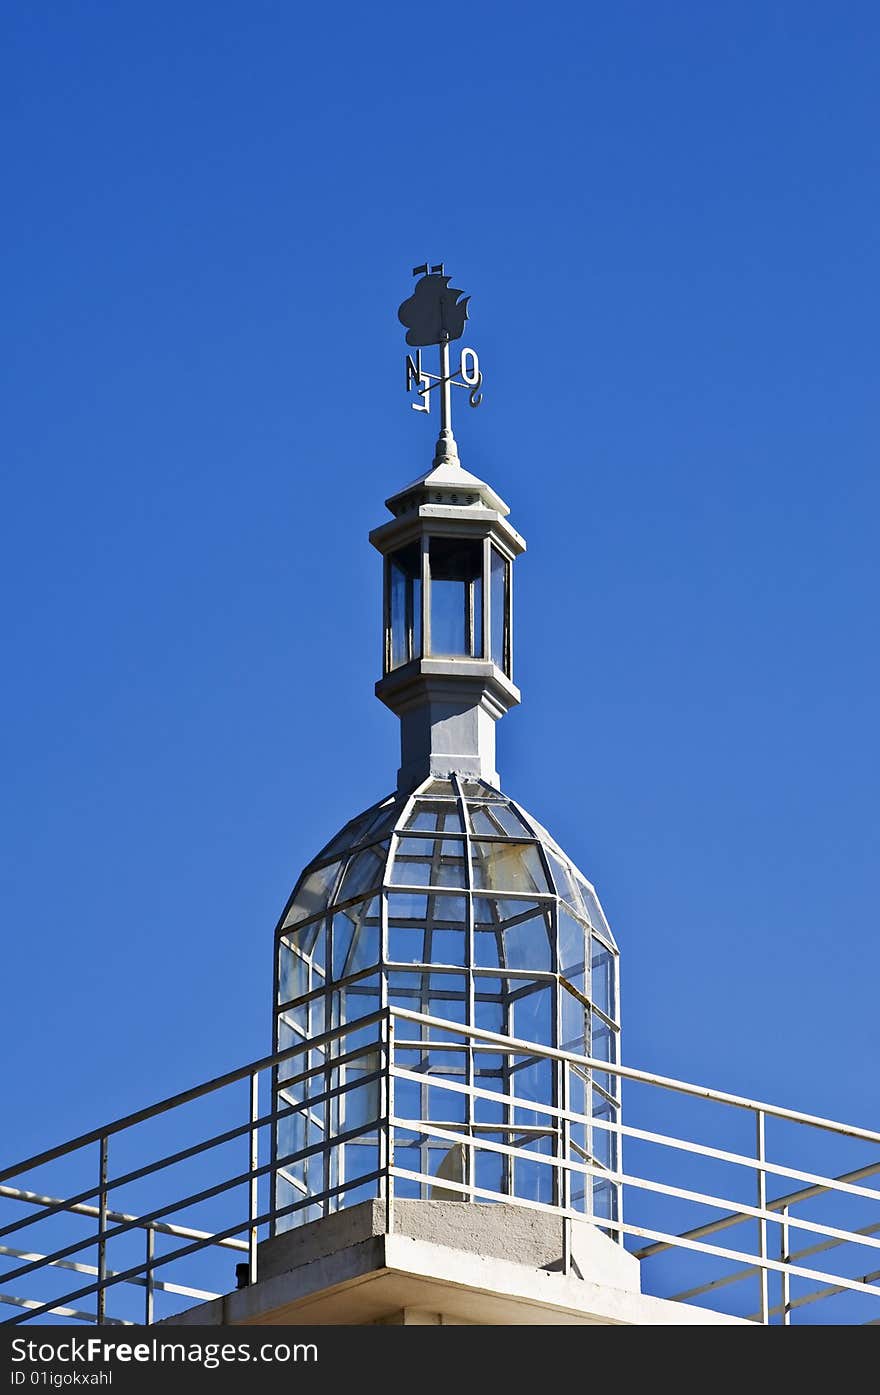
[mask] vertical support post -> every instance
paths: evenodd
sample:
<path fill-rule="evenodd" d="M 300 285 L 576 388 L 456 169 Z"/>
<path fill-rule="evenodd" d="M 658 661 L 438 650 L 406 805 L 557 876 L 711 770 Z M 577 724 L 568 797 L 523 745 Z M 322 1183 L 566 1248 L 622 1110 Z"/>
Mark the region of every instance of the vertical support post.
<path fill-rule="evenodd" d="M 393 1127 L 394 1109 L 394 1039 L 395 1025 L 393 1013 L 389 1010 L 386 1022 L 386 1057 L 384 1114 L 385 1154 L 384 1160 L 385 1216 L 385 1230 L 387 1235 L 394 1232 L 394 1179 L 392 1170 L 394 1165 Z"/>
<path fill-rule="evenodd" d="M 761 1218 L 758 1223 L 759 1285 L 760 1302 L 759 1307 L 761 1324 L 767 1325 L 769 1321 L 768 1271 L 764 1264 L 768 1257 L 767 1248 L 767 1221 Z M 766 1175 L 763 1165 L 766 1160 L 765 1121 L 764 1111 L 758 1109 L 756 1114 L 757 1200 L 758 1207 L 762 1210 L 766 1210 Z"/>
<path fill-rule="evenodd" d="M 475 935 L 474 886 L 471 827 L 465 806 L 460 778 L 455 776 L 456 801 L 465 835 L 464 843 L 467 894 L 465 902 L 466 917 L 464 961 L 466 972 L 466 1005 L 464 1038 L 465 1082 L 467 1089 L 465 1112 L 465 1127 L 469 1140 L 465 1160 L 467 1169 L 463 1179 L 468 1185 L 467 1201 L 474 1203 L 475 1199 L 477 1149 L 476 1144 L 476 1100 L 473 1092 L 476 1086 L 477 1066 L 473 1037 L 467 1029 L 477 1027 L 474 940 Z M 483 588 L 483 627 L 484 647 L 486 642 L 486 600 L 488 581 L 486 577 Z M 484 539 L 483 554 L 484 576 L 488 541 Z"/>
<path fill-rule="evenodd" d="M 560 1183 L 559 1203 L 564 1210 L 563 1221 L 563 1239 L 562 1270 L 564 1274 L 569 1274 L 571 1267 L 571 1243 L 572 1227 L 571 1206 L 571 1174 L 569 1168 L 564 1165 L 571 1158 L 570 1137 L 570 1121 L 562 1116 L 558 1121 L 557 1133 L 560 1150 Z M 559 1077 L 558 1106 L 563 1111 L 569 1111 L 570 1091 L 570 1067 L 567 1061 L 558 1061 Z M 561 990 L 557 987 L 557 1003 Z"/>
<path fill-rule="evenodd" d="M 441 382 L 440 407 L 440 428 L 441 440 L 447 435 L 451 435 L 451 388 L 449 362 L 449 343 L 447 338 L 440 342 L 439 349 Z"/>
<path fill-rule="evenodd" d="M 491 587 L 491 558 L 492 546 L 488 536 L 483 540 L 482 559 L 483 582 L 482 595 L 482 620 L 483 648 L 481 657 L 485 659 L 491 659 L 492 655 L 491 640 L 491 616 L 490 609 Z"/>
<path fill-rule="evenodd" d="M 106 1299 L 105 1283 L 107 1276 L 106 1246 L 107 1212 L 108 1149 L 109 1140 L 104 1134 L 99 1141 L 99 1187 L 98 1191 L 99 1205 L 98 1230 L 98 1278 L 99 1286 L 97 1291 L 96 1320 L 99 1325 L 105 1322 Z"/>
<path fill-rule="evenodd" d="M 781 1273 L 782 1301 L 782 1325 L 791 1325 L 790 1310 L 790 1273 L 788 1267 L 790 1260 L 790 1243 L 789 1206 L 784 1206 L 781 1213 L 783 1219 L 780 1228 L 780 1259 L 784 1267 Z"/>
<path fill-rule="evenodd" d="M 431 581 L 429 539 L 428 535 L 423 535 L 421 541 L 421 556 L 420 560 L 421 576 L 421 612 L 422 656 L 429 656 L 432 651 L 431 624 Z"/>
<path fill-rule="evenodd" d="M 440 429 L 435 449 L 434 466 L 447 461 L 458 464 L 457 449 L 451 425 L 451 378 L 449 364 L 449 341 L 447 336 L 439 342 L 439 352 L 440 376 L 438 381 L 441 389 L 440 396 Z"/>
<path fill-rule="evenodd" d="M 147 1224 L 145 1233 L 146 1241 L 145 1288 L 145 1325 L 152 1325 L 154 1313 L 154 1275 L 153 1266 L 155 1233 L 152 1224 Z"/>
<path fill-rule="evenodd" d="M 259 1180 L 256 1174 L 259 1166 L 259 1131 L 255 1124 L 259 1117 L 259 1073 L 255 1071 L 250 1074 L 250 1119 L 251 1127 L 249 1131 L 249 1211 L 248 1248 L 249 1284 L 254 1285 L 257 1281 L 257 1260 L 258 1230 L 256 1219 L 259 1213 L 259 1200 L 258 1196 Z"/>

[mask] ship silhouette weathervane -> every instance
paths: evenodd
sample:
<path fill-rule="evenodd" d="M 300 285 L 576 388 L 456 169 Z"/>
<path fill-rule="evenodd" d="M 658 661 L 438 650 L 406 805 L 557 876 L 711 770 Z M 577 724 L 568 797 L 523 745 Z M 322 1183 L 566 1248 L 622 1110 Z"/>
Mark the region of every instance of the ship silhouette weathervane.
<path fill-rule="evenodd" d="M 470 297 L 451 285 L 442 263 L 430 265 L 426 263 L 413 269 L 413 275 L 419 278 L 412 293 L 398 308 L 398 319 L 407 328 L 406 341 L 417 352 L 406 356 L 406 388 L 408 393 L 414 392 L 419 400 L 411 403 L 413 410 L 430 413 L 432 390 L 440 388 L 440 429 L 433 464 L 459 463 L 451 422 L 451 388 L 455 386 L 467 389 L 471 407 L 478 407 L 482 399 L 482 376 L 476 351 L 468 347 L 461 348 L 458 368 L 450 372 L 450 343 L 463 337 Z M 422 349 L 434 345 L 439 348 L 439 373 L 431 373 L 422 363 Z"/>

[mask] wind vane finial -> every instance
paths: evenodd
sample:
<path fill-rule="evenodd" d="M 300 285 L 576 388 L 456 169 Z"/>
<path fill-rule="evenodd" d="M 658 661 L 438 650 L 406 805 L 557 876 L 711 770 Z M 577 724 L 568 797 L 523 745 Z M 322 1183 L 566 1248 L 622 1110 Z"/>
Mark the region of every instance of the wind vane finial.
<path fill-rule="evenodd" d="M 460 464 L 451 423 L 451 386 L 467 388 L 471 407 L 477 407 L 482 400 L 482 377 L 476 352 L 470 348 L 462 348 L 458 370 L 450 373 L 449 343 L 463 336 L 470 298 L 457 288 L 450 286 L 451 277 L 446 276 L 443 263 L 430 265 L 426 263 L 413 269 L 413 275 L 419 277 L 413 292 L 399 307 L 398 318 L 407 329 L 406 342 L 417 351 L 415 357 L 406 355 L 406 385 L 408 393 L 414 390 L 420 401 L 410 403 L 415 411 L 430 413 L 430 392 L 440 386 L 440 429 L 433 464 Z M 423 368 L 421 349 L 435 344 L 439 346 L 439 374 L 432 374 Z"/>

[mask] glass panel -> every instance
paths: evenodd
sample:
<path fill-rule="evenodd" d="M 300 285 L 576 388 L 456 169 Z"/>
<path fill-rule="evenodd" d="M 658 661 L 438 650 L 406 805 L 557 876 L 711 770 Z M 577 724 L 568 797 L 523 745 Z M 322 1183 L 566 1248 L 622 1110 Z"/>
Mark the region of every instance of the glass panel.
<path fill-rule="evenodd" d="M 546 892 L 550 890 L 536 844 L 522 843 L 480 843 L 473 844 L 473 860 L 474 886 L 481 889 L 527 892 Z"/>
<path fill-rule="evenodd" d="M 392 962 L 413 963 L 443 963 L 464 967 L 466 912 L 464 897 L 439 894 L 420 898 L 394 894 L 389 897 L 389 958 Z M 422 905 L 414 907 L 408 903 L 417 899 Z M 409 914 L 415 909 L 416 915 Z"/>
<path fill-rule="evenodd" d="M 534 902 L 504 898 L 474 897 L 474 961 L 477 966 L 490 968 L 505 967 L 552 970 L 552 963 L 547 914 Z"/>
<path fill-rule="evenodd" d="M 537 912 L 540 908 L 538 902 L 502 896 L 491 897 L 478 896 L 474 898 L 474 908 L 475 924 L 482 926 L 498 924 L 503 930 L 508 923 L 521 917 L 525 914 Z"/>
<path fill-rule="evenodd" d="M 592 942 L 592 976 L 590 996 L 594 1004 L 609 1017 L 616 1018 L 616 1006 L 614 986 L 614 955 L 600 942 L 593 937 Z"/>
<path fill-rule="evenodd" d="M 501 1193 L 504 1188 L 503 1175 L 504 1161 L 502 1155 L 482 1149 L 477 1149 L 475 1157 L 475 1186 L 494 1193 Z"/>
<path fill-rule="evenodd" d="M 561 1049 L 581 1052 L 585 1051 L 586 1009 L 582 1003 L 572 994 L 562 988 L 560 1001 L 561 1015 Z"/>
<path fill-rule="evenodd" d="M 503 935 L 504 966 L 512 968 L 550 971 L 552 966 L 547 917 L 542 912 L 528 917 L 505 929 Z"/>
<path fill-rule="evenodd" d="M 378 1070 L 380 1062 L 379 1052 L 368 1052 L 334 1071 L 334 1081 L 351 1087 L 334 1100 L 334 1123 L 336 1133 L 356 1128 L 366 1128 L 377 1120 L 379 1105 L 379 1082 L 374 1080 L 362 1085 L 356 1083 Z"/>
<path fill-rule="evenodd" d="M 575 885 L 573 877 L 567 865 L 558 858 L 554 852 L 549 849 L 545 849 L 552 871 L 558 894 L 571 905 L 577 915 L 582 913 L 581 900 Z"/>
<path fill-rule="evenodd" d="M 591 1033 L 590 1054 L 594 1059 L 616 1064 L 617 1049 L 616 1034 L 594 1011 L 591 1015 Z M 616 1096 L 618 1076 L 608 1073 L 595 1071 L 595 1083 L 611 1095 Z"/>
<path fill-rule="evenodd" d="M 336 903 L 341 903 L 381 884 L 383 876 L 388 847 L 388 843 L 383 843 L 366 848 L 351 858 L 348 863 L 337 893 L 334 899 Z"/>
<path fill-rule="evenodd" d="M 553 1166 L 527 1158 L 517 1158 L 514 1162 L 514 1194 L 519 1197 L 535 1200 L 545 1204 L 551 1204 L 553 1197 Z M 546 1137 L 524 1139 L 527 1153 L 552 1154 L 552 1141 Z"/>
<path fill-rule="evenodd" d="M 377 838 L 391 828 L 395 822 L 401 806 L 401 801 L 393 797 L 381 805 L 375 815 L 368 820 L 360 832 L 357 841 L 365 841 L 370 838 Z"/>
<path fill-rule="evenodd" d="M 388 976 L 389 1003 L 393 1006 L 403 1007 L 415 1011 L 427 1011 L 429 973 L 414 973 L 392 972 Z M 419 1030 L 412 1024 L 407 1024 L 405 1029 L 408 1038 L 419 1036 Z"/>
<path fill-rule="evenodd" d="M 531 837 L 531 831 L 510 805 L 499 801 L 495 803 L 469 806 L 469 813 L 472 830 L 475 834 L 480 834 L 497 837 L 511 835 L 516 838 Z"/>
<path fill-rule="evenodd" d="M 421 651 L 421 552 L 419 543 L 413 543 L 389 557 L 388 568 L 388 610 L 390 630 L 387 658 L 387 667 L 392 670 L 418 656 Z"/>
<path fill-rule="evenodd" d="M 558 911 L 558 952 L 559 972 L 572 982 L 580 991 L 586 994 L 585 971 L 586 944 L 588 931 L 561 907 Z"/>
<path fill-rule="evenodd" d="M 503 1003 L 483 996 L 479 993 L 480 981 L 477 980 L 478 989 L 475 999 L 474 1009 L 475 1013 L 474 1025 L 483 1030 L 503 1034 L 505 1029 L 505 1016 Z M 478 1053 L 475 1070 L 480 1074 L 481 1058 L 485 1059 L 483 1053 Z"/>
<path fill-rule="evenodd" d="M 491 552 L 490 607 L 491 659 L 504 673 L 509 674 L 509 648 L 507 640 L 509 625 L 508 620 L 509 564 L 493 545 Z"/>
<path fill-rule="evenodd" d="M 278 1069 L 279 1084 L 299 1074 L 307 1067 L 307 1053 L 301 1033 L 297 1032 L 286 1019 L 284 1015 L 278 1017 L 277 1028 L 277 1049 L 279 1053 L 295 1047 L 302 1048 L 285 1061 L 279 1064 Z"/>
<path fill-rule="evenodd" d="M 456 795 L 449 777 L 433 779 L 427 782 L 419 791 L 419 796 L 427 798 L 454 799 Z"/>
<path fill-rule="evenodd" d="M 334 836 L 314 861 L 321 861 L 325 858 L 349 849 L 358 842 L 363 831 L 376 810 L 374 806 L 346 824 L 342 830 Z"/>
<path fill-rule="evenodd" d="M 516 997 L 512 1005 L 513 1022 L 512 1034 L 520 1039 L 542 1045 L 553 1045 L 553 996 L 549 985 L 543 985 L 536 990 L 526 991 L 522 997 Z M 516 1075 L 517 1083 L 516 1094 L 526 1093 L 520 1086 L 524 1077 L 530 1078 L 528 1070 Z M 548 1077 L 548 1092 L 550 1062 L 546 1060 L 533 1068 L 536 1074 L 546 1070 Z M 550 1092 L 543 1094 L 525 1095 L 538 1101 L 553 1102 Z"/>
<path fill-rule="evenodd" d="M 466 1022 L 466 994 L 463 979 L 453 975 L 445 974 L 436 976 L 436 984 L 432 983 L 432 989 L 426 1010 L 429 1015 L 459 1023 Z M 436 987 L 442 982 L 442 990 Z"/>
<path fill-rule="evenodd" d="M 317 870 L 305 874 L 296 890 L 293 900 L 285 918 L 282 928 L 286 928 L 299 921 L 311 918 L 324 910 L 327 904 L 341 864 L 337 861 Z"/>
<path fill-rule="evenodd" d="M 333 995 L 335 1001 L 333 1009 L 334 1020 L 346 1024 L 352 1024 L 377 1011 L 380 1005 L 379 976 L 372 976 L 349 984 Z M 373 1048 L 380 1037 L 380 1023 L 373 1022 L 363 1027 L 349 1027 L 334 1049 L 337 1054 L 343 1054 L 360 1046 Z"/>
<path fill-rule="evenodd" d="M 473 628 L 472 633 L 472 654 L 476 657 L 481 657 L 484 651 L 483 634 L 483 588 L 482 569 L 474 579 L 472 585 L 471 604 Z"/>
<path fill-rule="evenodd" d="M 405 825 L 406 831 L 461 833 L 462 829 L 460 812 L 456 803 L 437 803 L 419 800 L 415 805 Z"/>
<path fill-rule="evenodd" d="M 482 610 L 482 543 L 477 539 L 441 538 L 429 539 L 431 590 L 431 653 L 446 655 L 482 655 L 482 624 L 477 619 Z"/>
<path fill-rule="evenodd" d="M 463 780 L 462 785 L 463 794 L 468 801 L 477 800 L 475 801 L 507 802 L 506 797 L 498 790 L 484 781 L 476 780 Z"/>
<path fill-rule="evenodd" d="M 447 838 L 437 839 L 412 836 L 399 838 L 392 871 L 392 880 L 397 884 L 420 886 L 434 885 L 465 888 L 466 883 L 465 852 L 464 839 Z"/>
<path fill-rule="evenodd" d="M 427 915 L 428 898 L 426 894 L 393 892 L 388 895 L 388 908 L 389 920 L 407 920 L 423 922 Z"/>
<path fill-rule="evenodd" d="M 493 928 L 480 927 L 475 929 L 474 940 L 474 961 L 477 966 L 491 968 L 501 967 L 503 963 L 503 956 L 501 932 Z"/>
<path fill-rule="evenodd" d="M 613 937 L 594 891 L 577 872 L 575 878 L 578 890 L 588 917 L 593 927 L 613 941 Z"/>
<path fill-rule="evenodd" d="M 285 1002 L 306 995 L 310 990 L 308 961 L 282 941 L 279 947 L 279 1002 Z"/>
<path fill-rule="evenodd" d="M 337 979 L 347 976 L 378 963 L 379 957 L 379 932 L 380 898 L 374 897 L 369 902 L 347 908 L 333 916 L 333 976 Z"/>
<path fill-rule="evenodd" d="M 430 962 L 445 965 L 464 966 L 466 961 L 466 935 L 464 929 L 435 928 L 431 933 L 430 952 Z"/>
<path fill-rule="evenodd" d="M 553 1064 L 548 1058 L 528 1057 L 511 1071 L 510 1093 L 519 1099 L 531 1100 L 537 1103 L 550 1104 L 555 1103 L 554 1076 Z M 520 1122 L 529 1117 L 535 1122 L 549 1123 L 549 1117 L 536 1111 L 524 1111 L 517 1109 L 515 1113 Z M 544 989 L 543 994 L 549 997 L 549 989 Z"/>
<path fill-rule="evenodd" d="M 389 562 L 389 597 L 391 628 L 391 645 L 390 668 L 393 669 L 407 662 L 409 658 L 409 650 L 406 599 L 406 575 L 392 557 Z"/>

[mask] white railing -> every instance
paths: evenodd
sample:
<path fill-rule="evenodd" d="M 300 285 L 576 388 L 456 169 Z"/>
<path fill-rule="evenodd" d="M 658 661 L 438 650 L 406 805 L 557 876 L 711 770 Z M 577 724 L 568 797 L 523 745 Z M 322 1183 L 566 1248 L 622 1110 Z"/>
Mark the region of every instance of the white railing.
<path fill-rule="evenodd" d="M 372 1196 L 384 1197 L 387 1227 L 394 1229 L 394 1199 L 457 1195 L 467 1202 L 503 1202 L 544 1212 L 559 1220 L 561 1265 L 571 1265 L 571 1222 L 587 1218 L 641 1259 L 643 1290 L 684 1303 L 699 1302 L 761 1323 L 880 1321 L 880 1190 L 864 1184 L 880 1172 L 880 1133 L 390 1007 L 218 1078 L 0 1172 L 0 1301 L 13 1321 L 149 1322 L 259 1278 L 258 1245 L 271 1232 Z M 545 1062 L 557 1075 L 556 1099 L 625 1097 L 625 1110 L 603 1118 L 501 1091 L 525 1066 Z M 312 1129 L 306 1146 L 279 1153 L 276 1134 L 301 1119 Z M 437 1160 L 455 1154 L 459 1164 L 437 1175 Z M 457 1076 L 443 1064 L 454 1058 L 469 1063 Z"/>

